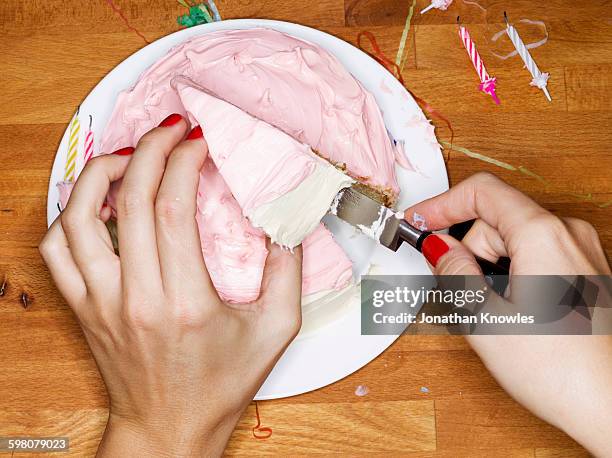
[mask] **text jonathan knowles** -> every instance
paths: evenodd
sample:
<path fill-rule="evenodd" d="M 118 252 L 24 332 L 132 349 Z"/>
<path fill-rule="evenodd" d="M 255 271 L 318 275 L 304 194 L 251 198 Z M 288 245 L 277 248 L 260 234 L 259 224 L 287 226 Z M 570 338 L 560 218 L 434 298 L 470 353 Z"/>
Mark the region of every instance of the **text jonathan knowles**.
<path fill-rule="evenodd" d="M 532 315 L 526 315 L 519 313 L 508 315 L 493 315 L 489 313 L 483 313 L 472 315 L 453 313 L 445 315 L 429 315 L 422 313 L 417 315 L 406 312 L 388 315 L 381 312 L 373 313 L 372 319 L 375 324 L 439 324 L 443 325 L 464 324 L 531 324 L 535 323 L 535 317 Z"/>

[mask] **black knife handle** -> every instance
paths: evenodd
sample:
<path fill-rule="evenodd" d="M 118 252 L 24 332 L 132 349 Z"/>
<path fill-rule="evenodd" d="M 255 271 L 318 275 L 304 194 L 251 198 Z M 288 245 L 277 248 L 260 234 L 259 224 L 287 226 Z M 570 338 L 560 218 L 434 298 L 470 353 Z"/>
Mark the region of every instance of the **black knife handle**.
<path fill-rule="evenodd" d="M 478 256 L 475 256 L 476 260 L 479 265 L 485 276 L 490 276 L 494 275 L 501 276 L 509 276 L 509 270 L 507 266 L 499 260 L 498 263 L 494 263 Z"/>
<path fill-rule="evenodd" d="M 487 282 L 495 292 L 503 296 L 509 283 L 509 272 L 510 258 L 500 258 L 496 264 L 478 256 L 474 256 Z M 411 225 L 406 220 L 401 220 L 398 229 L 399 242 L 395 246 L 396 250 L 403 240 L 414 247 L 421 253 L 424 240 L 432 234 L 432 232 L 420 230 Z M 456 239 L 460 240 L 471 226 L 472 221 L 460 226 L 454 226 L 450 228 L 449 233 Z"/>
<path fill-rule="evenodd" d="M 494 263 L 478 256 L 475 256 L 477 262 L 485 276 L 505 276 L 509 275 L 509 265 L 507 258 L 503 258 L 498 261 L 498 263 Z M 432 232 L 426 231 L 419 231 L 415 241 L 415 228 L 407 224 L 404 225 L 400 223 L 400 228 L 399 233 L 400 239 L 407 242 L 416 248 L 420 252 L 422 252 L 422 246 L 425 239 L 432 234 Z"/>

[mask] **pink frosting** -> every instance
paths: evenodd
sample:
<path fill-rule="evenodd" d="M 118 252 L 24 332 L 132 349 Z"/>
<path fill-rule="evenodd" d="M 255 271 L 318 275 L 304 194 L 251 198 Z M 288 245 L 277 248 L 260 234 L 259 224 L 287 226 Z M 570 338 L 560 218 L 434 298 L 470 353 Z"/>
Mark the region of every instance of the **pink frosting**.
<path fill-rule="evenodd" d="M 63 181 L 56 184 L 58 189 L 60 202 L 59 203 L 62 210 L 65 208 L 71 194 L 74 184 L 75 183 Z"/>
<path fill-rule="evenodd" d="M 209 154 L 245 215 L 252 209 L 269 202 L 291 191 L 310 174 L 321 160 L 311 153 L 310 148 L 281 131 L 262 121 L 251 116 L 235 106 L 198 89 L 178 83 L 176 87 L 191 118 L 194 118 L 192 124 L 202 123 L 209 150 Z"/>
<path fill-rule="evenodd" d="M 307 144 L 333 162 L 346 164 L 348 172 L 369 184 L 399 192 L 394 170 L 395 152 L 374 97 L 330 54 L 316 45 L 273 30 L 263 29 L 250 29 L 213 32 L 191 39 L 176 47 L 144 73 L 132 90 L 120 94 L 113 114 L 102 139 L 102 150 L 110 152 L 125 146 L 133 146 L 141 136 L 164 119 L 171 112 L 187 114 L 178 95 L 170 84 L 175 76 L 184 76 L 252 115 L 282 130 L 298 140 Z"/>
<path fill-rule="evenodd" d="M 185 77 L 252 115 L 278 128 L 300 142 L 307 144 L 335 163 L 344 163 L 350 174 L 372 185 L 399 193 L 394 167 L 399 154 L 388 137 L 380 112 L 372 95 L 361 86 L 332 55 L 315 45 L 273 30 L 252 29 L 215 32 L 191 39 L 176 47 L 143 74 L 133 88 L 120 94 L 101 141 L 101 151 L 111 152 L 123 147 L 136 145 L 140 137 L 171 113 L 188 114 L 171 82 L 178 77 Z M 201 172 L 198 199 L 198 222 L 205 260 L 215 286 L 224 299 L 234 302 L 248 302 L 257 298 L 267 253 L 264 235 L 252 227 L 243 215 L 241 207 L 210 160 Z M 304 242 L 303 295 L 345 287 L 351 280 L 351 262 L 334 240 L 330 232 L 321 225 Z M 306 164 L 291 169 L 306 173 Z"/>
<path fill-rule="evenodd" d="M 205 262 L 214 285 L 222 298 L 234 302 L 248 302 L 258 298 L 263 270 L 267 254 L 265 236 L 260 230 L 253 228 L 246 218 L 242 215 L 242 211 L 210 157 L 202 169 L 198 192 L 198 207 L 197 220 Z"/>

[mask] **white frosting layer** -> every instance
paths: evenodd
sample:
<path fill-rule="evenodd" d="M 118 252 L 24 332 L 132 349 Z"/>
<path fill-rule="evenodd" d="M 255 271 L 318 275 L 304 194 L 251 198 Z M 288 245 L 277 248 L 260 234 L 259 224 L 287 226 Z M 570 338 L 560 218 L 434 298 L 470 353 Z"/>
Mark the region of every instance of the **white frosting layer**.
<path fill-rule="evenodd" d="M 288 248 L 292 248 L 300 244 L 305 237 L 310 234 L 319 224 L 324 215 L 329 211 L 331 203 L 340 190 L 349 186 L 355 181 L 323 160 L 317 159 L 317 165 L 313 172 L 295 188 L 284 195 L 268 203 L 262 205 L 254 209 L 246 215 L 255 226 L 263 229 L 272 241 Z"/>

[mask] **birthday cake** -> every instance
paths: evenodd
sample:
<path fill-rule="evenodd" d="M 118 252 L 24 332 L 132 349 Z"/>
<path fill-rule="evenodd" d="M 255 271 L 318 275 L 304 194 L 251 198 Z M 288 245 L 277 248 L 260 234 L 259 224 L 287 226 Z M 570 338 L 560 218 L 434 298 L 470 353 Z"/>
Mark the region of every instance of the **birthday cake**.
<path fill-rule="evenodd" d="M 101 151 L 110 152 L 128 146 L 135 146 L 142 135 L 156 126 L 170 113 L 180 113 L 194 124 L 202 124 L 210 153 L 202 170 L 198 193 L 197 219 L 204 258 L 212 280 L 221 297 L 230 302 L 248 302 L 258 298 L 267 252 L 263 227 L 276 227 L 281 214 L 290 215 L 291 227 L 280 227 L 271 237 L 289 248 L 302 242 L 304 254 L 302 296 L 311 297 L 346 288 L 352 281 L 351 261 L 320 221 L 321 204 L 300 212 L 294 205 L 295 198 L 315 191 L 326 209 L 336 192 L 356 180 L 367 185 L 382 203 L 392 207 L 400 193 L 395 174 L 395 163 L 402 155 L 390 139 L 374 97 L 329 53 L 316 45 L 276 31 L 264 29 L 218 31 L 193 38 L 174 48 L 143 74 L 132 88 L 120 94 L 101 141 Z M 255 136 L 263 147 L 257 150 L 247 146 Z M 342 169 L 351 179 L 337 170 Z"/>

